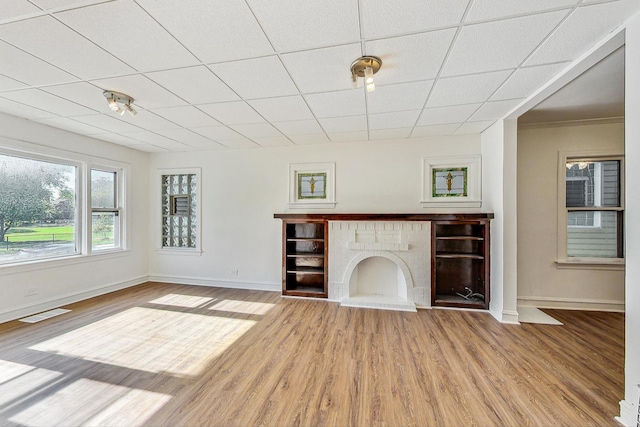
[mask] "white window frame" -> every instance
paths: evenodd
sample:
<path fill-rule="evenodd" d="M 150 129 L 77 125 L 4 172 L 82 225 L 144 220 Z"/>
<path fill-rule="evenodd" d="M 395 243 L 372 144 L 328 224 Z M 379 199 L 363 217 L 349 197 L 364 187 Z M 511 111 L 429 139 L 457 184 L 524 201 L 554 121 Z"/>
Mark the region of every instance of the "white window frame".
<path fill-rule="evenodd" d="M 87 201 L 86 206 L 85 219 L 86 229 L 85 234 L 86 238 L 84 244 L 88 254 L 99 254 L 123 251 L 126 247 L 126 215 L 125 210 L 126 202 L 125 173 L 126 168 L 121 165 L 117 166 L 105 164 L 92 163 L 87 165 L 86 172 L 86 199 Z M 118 223 L 117 228 L 118 233 L 117 240 L 118 244 L 114 248 L 96 249 L 93 248 L 92 239 L 92 214 L 95 212 L 117 212 Z M 115 189 L 115 201 L 116 207 L 113 209 L 107 209 L 93 208 L 91 200 L 91 173 L 93 170 L 105 172 L 115 173 L 116 178 Z M 114 239 L 115 237 L 116 228 L 114 224 Z"/>
<path fill-rule="evenodd" d="M 166 255 L 202 256 L 202 185 L 203 187 L 201 168 L 163 168 L 156 170 L 154 181 L 152 185 L 153 191 L 155 225 L 153 231 L 157 238 L 154 237 L 156 253 Z M 163 175 L 187 175 L 190 174 L 196 175 L 196 246 L 192 248 L 188 247 L 162 247 L 162 222 L 161 183 Z"/>
<path fill-rule="evenodd" d="M 624 269 L 625 258 L 569 257 L 567 253 L 568 231 L 568 214 L 569 208 L 566 207 L 566 163 L 576 160 L 585 161 L 598 161 L 615 160 L 620 162 L 620 207 L 600 207 L 596 210 L 605 211 L 624 211 L 624 154 L 599 151 L 581 151 L 577 152 L 558 152 L 558 173 L 557 177 L 558 187 L 557 208 L 558 212 L 557 229 L 557 255 L 556 264 L 558 268 L 581 269 L 620 270 Z M 594 199 L 601 196 L 599 188 L 594 194 Z M 578 226 L 582 228 L 594 228 L 595 226 Z M 594 217 L 594 225 L 597 218 Z M 602 222 L 598 221 L 599 227 Z M 590 211 L 595 209 L 584 209 Z"/>
<path fill-rule="evenodd" d="M 107 160 L 103 162 L 95 162 L 95 157 L 69 152 L 53 148 L 38 146 L 38 152 L 34 152 L 32 148 L 21 148 L 15 149 L 5 146 L 0 146 L 0 154 L 10 156 L 33 160 L 71 166 L 76 168 L 75 185 L 76 209 L 74 229 L 76 253 L 57 256 L 51 256 L 14 262 L 0 262 L 0 269 L 21 271 L 25 269 L 32 270 L 38 264 L 56 263 L 60 264 L 75 263 L 88 257 L 121 256 L 117 254 L 128 251 L 127 238 L 129 234 L 126 207 L 128 200 L 128 188 L 130 184 L 128 180 L 130 164 Z M 90 169 L 119 171 L 118 183 L 120 212 L 120 244 L 118 248 L 112 248 L 105 250 L 91 251 L 91 228 Z M 0 142 L 7 141 L 13 145 L 18 141 L 7 139 L 0 139 Z M 18 142 L 18 145 L 29 147 L 29 143 Z"/>

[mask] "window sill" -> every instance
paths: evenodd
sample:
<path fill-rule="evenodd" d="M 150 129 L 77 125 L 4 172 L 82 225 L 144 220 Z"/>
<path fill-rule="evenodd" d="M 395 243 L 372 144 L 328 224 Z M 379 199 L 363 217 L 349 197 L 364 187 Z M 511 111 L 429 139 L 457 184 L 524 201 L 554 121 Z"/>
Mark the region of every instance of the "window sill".
<path fill-rule="evenodd" d="M 556 265 L 558 269 L 570 269 L 593 270 L 625 271 L 625 258 L 572 258 L 570 259 L 566 259 L 556 260 Z"/>
<path fill-rule="evenodd" d="M 42 270 L 61 267 L 106 259 L 116 258 L 126 256 L 132 251 L 128 250 L 114 250 L 104 253 L 80 254 L 70 255 L 65 257 L 45 258 L 38 259 L 16 263 L 9 263 L 0 265 L 0 274 L 15 274 L 29 271 Z"/>
<path fill-rule="evenodd" d="M 189 249 L 167 248 L 157 248 L 155 252 L 161 255 L 168 255 L 191 256 L 201 256 L 203 251 L 199 249 Z"/>

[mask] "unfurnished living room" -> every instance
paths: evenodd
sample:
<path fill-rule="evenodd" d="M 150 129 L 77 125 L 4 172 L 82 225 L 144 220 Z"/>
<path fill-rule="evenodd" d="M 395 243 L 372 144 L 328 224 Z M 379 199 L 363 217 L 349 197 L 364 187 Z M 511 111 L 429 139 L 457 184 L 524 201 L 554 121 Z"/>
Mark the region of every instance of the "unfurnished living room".
<path fill-rule="evenodd" d="M 241 0 L 3 0 L 0 5 L 0 426 L 373 426 L 606 426 L 638 426 L 640 411 L 640 199 L 633 190 L 640 187 L 640 71 L 640 3 L 636 0 L 361 0 L 275 1 Z"/>

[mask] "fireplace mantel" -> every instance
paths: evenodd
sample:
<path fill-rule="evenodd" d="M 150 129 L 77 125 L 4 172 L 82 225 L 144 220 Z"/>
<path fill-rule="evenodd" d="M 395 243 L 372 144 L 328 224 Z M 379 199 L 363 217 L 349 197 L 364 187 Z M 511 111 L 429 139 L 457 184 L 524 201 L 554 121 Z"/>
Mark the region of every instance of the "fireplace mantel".
<path fill-rule="evenodd" d="M 494 213 L 431 213 L 427 214 L 419 213 L 305 213 L 275 213 L 274 218 L 290 220 L 315 220 L 338 221 L 458 221 L 473 220 L 494 219 Z"/>

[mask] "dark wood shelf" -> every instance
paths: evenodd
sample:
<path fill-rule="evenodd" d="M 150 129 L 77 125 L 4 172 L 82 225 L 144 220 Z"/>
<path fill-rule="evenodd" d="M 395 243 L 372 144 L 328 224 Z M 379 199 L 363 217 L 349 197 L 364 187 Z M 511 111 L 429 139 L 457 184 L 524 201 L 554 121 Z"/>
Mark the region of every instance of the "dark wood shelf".
<path fill-rule="evenodd" d="M 484 260 L 485 257 L 481 255 L 473 254 L 451 253 L 443 253 L 439 252 L 441 253 L 436 253 L 436 258 L 447 258 L 451 259 L 458 258 L 464 258 L 473 259 Z"/>
<path fill-rule="evenodd" d="M 432 306 L 489 309 L 489 256 L 490 252 L 489 239 L 489 223 L 491 216 L 487 218 L 473 220 L 469 219 L 450 221 L 432 221 L 432 282 Z M 472 293 L 482 294 L 485 298 L 471 298 L 467 299 L 457 294 L 467 295 L 470 289 Z"/>
<path fill-rule="evenodd" d="M 282 295 L 323 298 L 328 297 L 327 286 L 328 271 L 327 266 L 327 251 L 328 223 L 324 220 L 313 220 L 283 219 L 283 272 Z"/>

